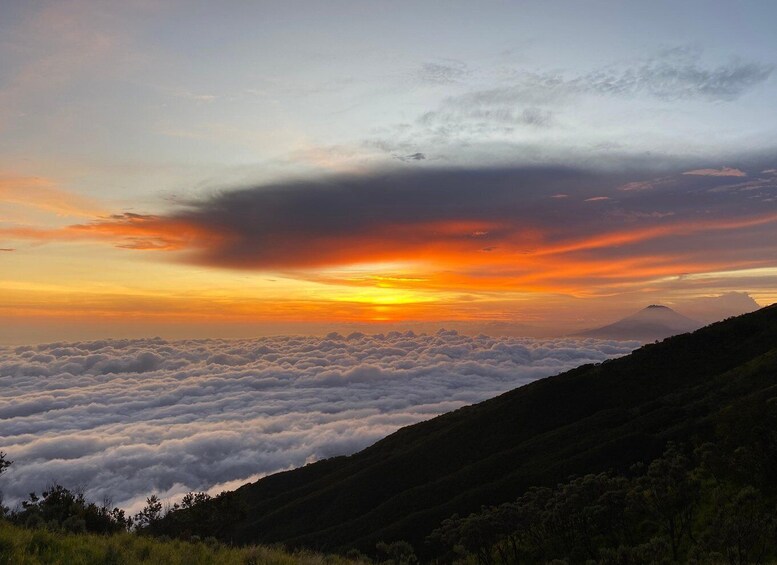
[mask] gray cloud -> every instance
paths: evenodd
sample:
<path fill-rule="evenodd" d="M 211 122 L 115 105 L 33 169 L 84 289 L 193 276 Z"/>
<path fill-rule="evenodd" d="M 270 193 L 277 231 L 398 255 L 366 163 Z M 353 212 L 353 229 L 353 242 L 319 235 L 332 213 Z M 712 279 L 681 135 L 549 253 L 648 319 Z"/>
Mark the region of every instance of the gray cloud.
<path fill-rule="evenodd" d="M 412 260 L 434 246 L 461 253 L 460 271 L 470 268 L 466 257 L 481 257 L 483 248 L 502 253 L 540 254 L 549 248 L 588 261 L 622 257 L 678 265 L 677 272 L 668 267 L 667 274 L 684 272 L 683 265 L 710 264 L 709 247 L 715 244 L 719 263 L 760 266 L 774 258 L 770 243 L 776 223 L 777 175 L 758 173 L 767 166 L 762 163 L 737 165 L 750 175 L 746 178 L 711 175 L 685 175 L 681 172 L 699 168 L 697 163 L 683 163 L 672 171 L 643 162 L 612 169 L 588 169 L 568 167 L 518 167 L 499 169 L 406 168 L 360 175 L 345 175 L 222 191 L 204 199 L 191 202 L 166 215 L 124 215 L 70 228 L 82 232 L 117 234 L 119 246 L 143 249 L 164 248 L 181 249 L 187 261 L 221 267 L 249 269 L 284 269 L 291 276 L 300 269 L 381 260 Z M 520 268 L 506 265 L 502 265 L 500 275 L 520 277 Z M 150 358 L 133 363 L 154 363 Z"/>
<path fill-rule="evenodd" d="M 643 94 L 658 98 L 672 100 L 696 98 L 714 101 L 728 101 L 736 99 L 749 90 L 767 80 L 773 71 L 772 65 L 734 60 L 726 64 L 710 67 L 703 66 L 700 52 L 679 47 L 641 61 L 609 65 L 586 73 L 516 71 L 508 86 L 473 91 L 449 98 L 447 105 L 466 108 L 487 106 L 513 107 L 517 104 L 540 105 L 559 103 L 580 95 L 621 96 L 629 97 Z"/>
<path fill-rule="evenodd" d="M 418 119 L 418 124 L 425 128 L 429 129 L 429 133 L 437 136 L 448 137 L 477 134 L 488 134 L 497 132 L 510 133 L 515 127 L 520 126 L 549 127 L 552 122 L 552 112 L 533 106 L 525 108 L 521 111 L 516 111 L 513 107 L 498 105 L 481 104 L 470 107 L 452 107 L 437 111 L 427 112 Z"/>
<path fill-rule="evenodd" d="M 685 314 L 705 323 L 710 323 L 730 317 L 757 310 L 760 306 L 745 292 L 730 291 L 718 296 L 703 296 L 692 298 L 677 302 L 676 306 Z"/>
<path fill-rule="evenodd" d="M 405 155 L 394 155 L 394 158 L 400 161 L 404 162 L 408 162 L 426 160 L 426 154 L 419 152 Z"/>
<path fill-rule="evenodd" d="M 538 378 L 586 363 L 628 353 L 637 343 L 563 339 L 548 340 L 472 337 L 442 331 L 432 335 L 394 332 L 373 336 L 357 333 L 347 336 L 266 338 L 251 340 L 196 340 L 169 342 L 159 339 L 59 343 L 0 349 L 0 447 L 16 461 L 1 481 L 6 503 L 13 503 L 53 481 L 84 488 L 88 496 L 97 500 L 110 495 L 116 504 L 135 509 L 152 490 L 173 497 L 189 490 L 218 490 L 317 459 L 357 451 L 398 428 L 495 395 Z"/>
<path fill-rule="evenodd" d="M 774 68 L 770 65 L 735 60 L 723 65 L 712 67 L 703 67 L 700 61 L 700 53 L 688 49 L 680 48 L 666 51 L 631 68 L 620 68 L 604 69 L 569 80 L 566 87 L 582 93 L 595 93 L 605 95 L 624 95 L 629 96 L 641 93 L 645 93 L 658 98 L 669 99 L 699 98 L 711 100 L 734 100 L 755 86 L 765 81 L 771 74 Z"/>
<path fill-rule="evenodd" d="M 460 140 L 508 137 L 527 128 L 549 128 L 557 122 L 555 118 L 581 98 L 587 96 L 630 99 L 644 97 L 666 101 L 695 100 L 712 102 L 733 101 L 767 80 L 773 71 L 773 65 L 735 59 L 726 63 L 711 65 L 704 64 L 701 50 L 687 47 L 664 50 L 652 56 L 637 60 L 623 61 L 586 71 L 513 69 L 501 78 L 502 84 L 485 88 L 481 86 L 488 74 L 487 69 L 476 73 L 465 72 L 464 66 L 427 64 L 419 74 L 428 83 L 458 85 L 457 92 L 451 93 L 439 106 L 420 115 L 411 131 L 396 132 L 402 138 L 447 144 Z"/>
<path fill-rule="evenodd" d="M 450 85 L 461 81 L 469 76 L 470 72 L 466 64 L 460 61 L 448 60 L 444 62 L 425 62 L 414 74 L 415 78 L 421 82 L 439 85 Z"/>

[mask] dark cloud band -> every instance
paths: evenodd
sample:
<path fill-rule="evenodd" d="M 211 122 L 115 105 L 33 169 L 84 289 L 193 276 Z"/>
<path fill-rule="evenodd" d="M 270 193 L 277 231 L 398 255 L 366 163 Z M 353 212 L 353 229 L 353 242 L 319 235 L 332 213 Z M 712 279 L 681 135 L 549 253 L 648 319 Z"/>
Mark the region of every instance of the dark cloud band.
<path fill-rule="evenodd" d="M 224 268 L 294 271 L 392 261 L 423 262 L 428 268 L 464 277 L 487 272 L 503 280 L 511 276 L 518 287 L 523 283 L 516 273 L 531 273 L 535 279 L 562 281 L 569 275 L 570 284 L 600 285 L 606 278 L 595 275 L 608 264 L 624 277 L 641 278 L 725 268 L 734 258 L 737 268 L 766 266 L 775 260 L 771 247 L 763 244 L 777 235 L 777 177 L 765 164 L 705 167 L 692 163 L 669 171 L 635 167 L 602 170 L 565 167 L 524 167 L 501 169 L 399 169 L 363 175 L 340 175 L 316 181 L 299 181 L 220 191 L 207 198 L 191 202 L 171 213 L 149 216 L 126 214 L 70 228 L 82 235 L 108 238 L 127 248 L 178 250 L 187 261 Z M 714 258 L 707 252 L 712 241 L 718 248 Z M 612 261 L 629 257 L 629 266 Z"/>

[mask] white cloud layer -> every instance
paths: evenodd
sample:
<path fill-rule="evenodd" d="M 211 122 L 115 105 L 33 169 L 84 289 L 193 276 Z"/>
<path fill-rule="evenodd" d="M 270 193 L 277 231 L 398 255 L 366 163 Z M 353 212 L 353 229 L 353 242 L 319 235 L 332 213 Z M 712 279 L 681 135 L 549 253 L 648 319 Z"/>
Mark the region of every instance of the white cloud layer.
<path fill-rule="evenodd" d="M 113 340 L 0 348 L 0 448 L 16 462 L 0 480 L 6 504 L 12 504 L 55 481 L 70 488 L 81 487 L 93 501 L 110 497 L 113 503 L 134 511 L 154 491 L 172 499 L 189 490 L 221 491 L 268 474 L 327 457 L 355 452 L 402 427 L 576 366 L 631 352 L 637 343 L 592 340 L 471 337 L 442 331 L 432 335 L 392 332 L 388 334 L 315 337 L 280 337 L 244 340 L 196 340 L 169 342 L 161 339 Z"/>

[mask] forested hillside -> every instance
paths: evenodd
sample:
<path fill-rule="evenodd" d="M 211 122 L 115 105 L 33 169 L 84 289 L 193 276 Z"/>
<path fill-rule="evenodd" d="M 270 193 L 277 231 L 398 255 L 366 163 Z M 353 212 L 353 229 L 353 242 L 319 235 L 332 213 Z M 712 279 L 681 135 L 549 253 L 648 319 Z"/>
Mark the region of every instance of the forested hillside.
<path fill-rule="evenodd" d="M 423 555 L 436 551 L 426 538 L 453 514 L 466 515 L 483 507 L 514 501 L 534 487 L 554 487 L 572 477 L 605 472 L 635 477 L 634 463 L 656 461 L 671 442 L 688 457 L 705 444 L 713 443 L 719 458 L 740 458 L 741 484 L 752 484 L 769 500 L 774 500 L 777 466 L 777 307 L 771 307 L 641 348 L 628 356 L 596 365 L 588 365 L 530 384 L 487 401 L 402 429 L 358 454 L 319 462 L 296 470 L 274 475 L 182 512 L 173 512 L 155 526 L 154 532 L 172 535 L 211 535 L 236 542 L 281 542 L 285 544 L 341 551 L 354 547 L 371 552 L 378 541 L 408 540 Z"/>

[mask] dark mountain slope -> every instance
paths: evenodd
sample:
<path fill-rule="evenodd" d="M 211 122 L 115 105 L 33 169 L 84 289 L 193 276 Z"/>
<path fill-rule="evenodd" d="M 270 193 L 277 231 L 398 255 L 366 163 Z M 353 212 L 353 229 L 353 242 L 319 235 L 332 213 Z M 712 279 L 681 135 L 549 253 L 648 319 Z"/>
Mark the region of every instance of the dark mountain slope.
<path fill-rule="evenodd" d="M 225 516 L 215 534 L 236 541 L 280 542 L 334 550 L 357 546 L 370 551 L 378 540 L 405 539 L 417 545 L 446 517 L 515 498 L 531 485 L 552 485 L 572 475 L 611 469 L 623 471 L 636 461 L 649 461 L 660 454 L 669 438 L 692 444 L 712 439 L 726 441 L 735 434 L 748 435 L 777 404 L 766 400 L 777 396 L 777 307 L 771 307 L 641 348 L 627 357 L 595 365 L 589 365 L 521 387 L 495 398 L 400 430 L 356 455 L 324 461 L 247 484 L 220 501 L 244 506 L 246 512 L 233 518 Z M 174 522 L 170 519 L 160 525 L 160 533 L 176 533 Z"/>

